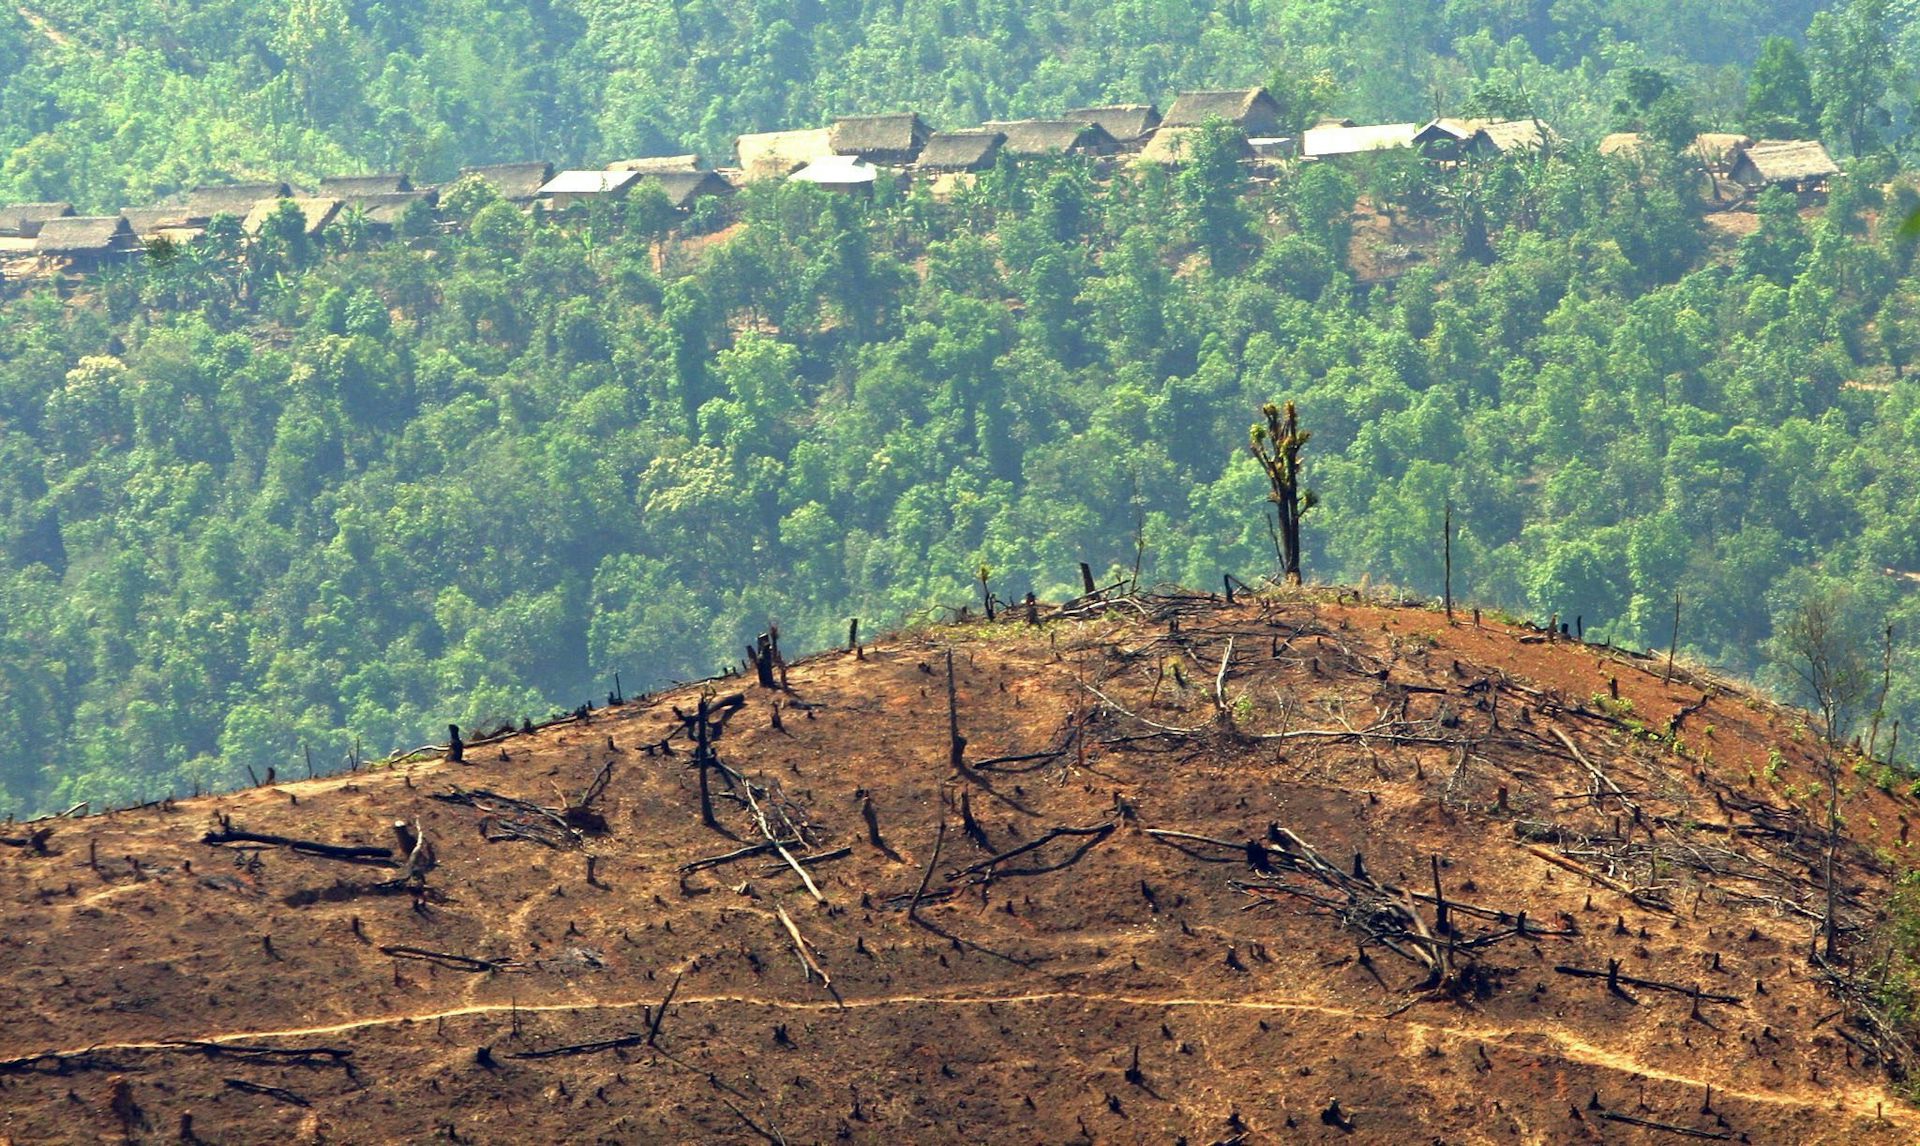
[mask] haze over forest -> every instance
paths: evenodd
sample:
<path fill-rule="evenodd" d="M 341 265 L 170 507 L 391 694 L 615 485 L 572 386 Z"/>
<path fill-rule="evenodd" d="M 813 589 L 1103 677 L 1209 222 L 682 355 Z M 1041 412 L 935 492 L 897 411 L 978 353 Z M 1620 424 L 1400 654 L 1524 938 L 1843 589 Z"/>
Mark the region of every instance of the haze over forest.
<path fill-rule="evenodd" d="M 0 204 L 63 200 L 84 216 L 176 200 L 198 185 L 401 171 L 442 191 L 380 237 L 360 224 L 310 236 L 285 212 L 250 236 L 234 219 L 89 274 L 9 270 L 0 307 L 0 811 L 125 803 L 363 756 L 604 698 L 715 672 L 774 619 L 794 652 L 978 598 L 980 573 L 1003 599 L 1076 593 L 1079 569 L 1204 586 L 1273 569 L 1263 473 L 1244 446 L 1261 404 L 1292 399 L 1308 429 L 1307 576 L 1439 594 L 1444 507 L 1453 504 L 1455 594 L 1536 621 L 1577 619 L 1589 638 L 1665 650 L 1679 594 L 1681 655 L 1796 691 L 1768 653 L 1777 623 L 1811 598 L 1832 602 L 1857 656 L 1892 682 L 1849 715 L 1857 729 L 1920 717 L 1920 274 L 1898 224 L 1915 210 L 1920 5 L 1911 0 L 1564 0 L 1551 4 L 1179 0 L 449 3 L 39 1 L 0 12 Z M 909 108 L 938 130 L 1255 84 L 1271 90 L 1289 135 L 1324 119 L 1420 124 L 1437 116 L 1544 122 L 1553 146 L 1452 165 L 1404 149 L 1347 162 L 1245 161 L 1231 127 L 1209 128 L 1178 167 L 1076 155 L 1007 159 L 941 195 L 926 178 L 882 176 L 869 199 L 773 179 L 678 210 L 659 192 L 531 216 L 461 167 L 526 160 L 571 167 L 690 152 L 729 166 L 736 136 Z M 1845 173 L 1808 186 L 1749 191 L 1703 170 L 1698 133 L 1822 141 Z M 1600 154 L 1619 131 L 1641 144 Z"/>

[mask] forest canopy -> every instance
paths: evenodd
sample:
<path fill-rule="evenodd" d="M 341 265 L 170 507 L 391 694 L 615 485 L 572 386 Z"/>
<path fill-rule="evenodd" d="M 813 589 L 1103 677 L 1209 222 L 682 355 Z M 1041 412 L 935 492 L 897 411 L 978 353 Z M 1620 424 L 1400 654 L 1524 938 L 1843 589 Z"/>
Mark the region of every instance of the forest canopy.
<path fill-rule="evenodd" d="M 1275 568 L 1268 481 L 1246 438 L 1263 404 L 1292 401 L 1313 439 L 1302 460 L 1318 503 L 1302 527 L 1306 577 L 1440 591 L 1442 515 L 1453 504 L 1455 595 L 1537 620 L 1572 619 L 1590 639 L 1666 648 L 1677 591 L 1682 653 L 1740 673 L 1763 671 L 1769 635 L 1812 594 L 1846 603 L 1842 622 L 1870 650 L 1894 626 L 1887 723 L 1920 714 L 1920 387 L 1920 280 L 1898 224 L 1916 206 L 1909 125 L 1911 10 L 1886 4 L 1598 3 L 1573 6 L 1064 3 L 1046 14 L 989 3 L 411 5 L 97 4 L 66 0 L 0 16 L 0 194 L 114 206 L 219 177 L 402 168 L 436 180 L 467 161 L 727 149 L 733 132 L 910 105 L 942 124 L 1268 78 L 1290 114 L 1420 117 L 1439 107 L 1547 117 L 1569 142 L 1551 152 L 1443 168 L 1403 156 L 1251 171 L 1216 131 L 1178 172 L 1067 158 L 1004 162 L 952 196 L 884 179 L 870 200 L 771 182 L 681 215 L 653 192 L 547 219 L 460 182 L 391 242 L 218 220 L 203 241 L 82 280 L 10 287 L 0 310 L 0 804 L 20 810 L 135 800 L 363 757 L 604 697 L 716 671 L 772 619 L 792 652 L 837 643 L 850 615 L 883 626 L 977 598 L 982 566 L 1002 598 L 1074 593 L 1079 569 L 1210 586 Z M 1695 130 L 1753 124 L 1818 132 L 1847 163 L 1824 197 L 1772 190 L 1736 212 L 1713 200 L 1685 146 Z M 1603 157 L 1590 142 L 1607 130 L 1640 130 L 1654 145 Z"/>

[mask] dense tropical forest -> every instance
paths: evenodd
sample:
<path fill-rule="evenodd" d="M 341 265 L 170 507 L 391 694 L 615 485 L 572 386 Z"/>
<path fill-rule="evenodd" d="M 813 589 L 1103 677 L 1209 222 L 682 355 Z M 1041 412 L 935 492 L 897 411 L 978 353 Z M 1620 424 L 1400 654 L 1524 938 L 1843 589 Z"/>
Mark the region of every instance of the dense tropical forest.
<path fill-rule="evenodd" d="M 1681 652 L 1738 672 L 1765 672 L 1776 619 L 1819 596 L 1876 670 L 1893 625 L 1887 721 L 1920 715 L 1920 277 L 1897 223 L 1916 207 L 1909 126 L 1920 25 L 1914 5 L 1608 0 L 1546 4 L 1148 3 L 765 3 L 133 4 L 48 0 L 0 17 L 0 193 L 117 207 L 217 176 L 408 168 L 429 179 L 486 159 L 605 157 L 693 147 L 724 157 L 731 133 L 909 104 L 946 126 L 1103 97 L 1164 99 L 1182 85 L 1269 80 L 1290 114 L 1423 117 L 1434 109 L 1548 116 L 1569 142 L 1551 155 L 1441 169 L 1401 154 L 1251 174 L 1216 131 L 1186 168 L 1101 171 L 1084 159 L 1004 163 L 949 199 L 885 182 L 870 200 L 769 183 L 680 218 L 657 193 L 539 220 L 467 180 L 442 193 L 442 221 L 389 244 L 215 225 L 205 240 L 84 281 L 14 290 L 0 309 L 0 807 L 126 802 L 385 750 L 589 700 L 717 670 L 772 619 L 792 652 L 835 643 L 852 615 L 879 626 L 980 597 L 1075 592 L 1082 560 L 1102 574 L 1208 585 L 1274 568 L 1263 472 L 1245 446 L 1260 404 L 1292 398 L 1313 436 L 1303 456 L 1319 503 L 1304 519 L 1308 576 L 1439 592 L 1444 513 L 1453 504 L 1455 593 L 1538 620 L 1577 618 L 1589 638 L 1666 648 L 1679 593 Z M 1684 145 L 1702 127 L 1823 135 L 1849 169 L 1818 202 L 1775 190 L 1741 211 L 1718 211 Z M 1601 157 L 1593 136 L 1640 128 L 1654 145 Z"/>

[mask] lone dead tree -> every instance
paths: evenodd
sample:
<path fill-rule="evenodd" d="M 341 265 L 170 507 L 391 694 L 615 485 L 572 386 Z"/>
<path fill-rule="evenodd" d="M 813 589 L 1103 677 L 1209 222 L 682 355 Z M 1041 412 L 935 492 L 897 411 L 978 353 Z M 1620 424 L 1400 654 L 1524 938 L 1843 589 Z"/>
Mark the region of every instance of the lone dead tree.
<path fill-rule="evenodd" d="M 693 766 L 697 768 L 703 824 L 715 830 L 723 830 L 714 815 L 711 794 L 710 773 L 720 765 L 713 744 L 721 735 L 728 719 L 746 704 L 742 694 L 733 694 L 717 701 L 706 695 L 701 696 L 694 712 L 690 714 L 682 712 L 676 707 L 674 711 L 695 748 Z"/>
<path fill-rule="evenodd" d="M 1303 514 L 1319 503 L 1316 494 L 1301 486 L 1299 453 L 1311 436 L 1311 432 L 1299 429 L 1295 404 L 1289 400 L 1283 408 L 1270 403 L 1261 408 L 1265 423 L 1255 423 L 1250 430 L 1249 450 L 1260 463 L 1268 478 L 1271 488 L 1268 499 L 1276 505 L 1283 577 L 1289 585 L 1301 585 L 1300 521 Z"/>

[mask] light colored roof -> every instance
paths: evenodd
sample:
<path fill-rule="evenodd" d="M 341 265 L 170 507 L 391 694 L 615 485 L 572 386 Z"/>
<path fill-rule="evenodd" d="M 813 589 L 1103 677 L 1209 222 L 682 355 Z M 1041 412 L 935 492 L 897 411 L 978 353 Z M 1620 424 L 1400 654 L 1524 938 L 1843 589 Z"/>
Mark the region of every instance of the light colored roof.
<path fill-rule="evenodd" d="M 1321 158 L 1409 147 L 1418 128 L 1413 122 L 1359 126 L 1322 126 L 1310 128 L 1304 132 L 1301 153 L 1306 158 Z"/>
<path fill-rule="evenodd" d="M 423 202 L 430 206 L 437 205 L 438 189 L 404 192 L 391 192 L 348 197 L 341 200 L 340 210 L 354 209 L 361 213 L 368 222 L 383 226 L 394 226 L 415 202 Z"/>
<path fill-rule="evenodd" d="M 1278 113 L 1278 106 L 1263 86 L 1244 89 L 1214 90 L 1182 92 L 1167 112 L 1162 122 L 1162 127 L 1197 127 L 1212 119 L 1219 119 L 1241 125 L 1261 110 L 1270 115 Z"/>
<path fill-rule="evenodd" d="M 1839 173 L 1840 169 L 1822 144 L 1815 140 L 1764 140 L 1755 143 L 1740 152 L 1734 160 L 1732 173 L 1735 180 L 1754 186 L 1821 179 Z"/>
<path fill-rule="evenodd" d="M 1070 109 L 1064 119 L 1096 123 L 1117 141 L 1126 142 L 1146 137 L 1162 120 L 1158 108 L 1151 104 L 1121 104 Z"/>
<path fill-rule="evenodd" d="M 243 221 L 243 230 L 249 234 L 258 234 L 268 218 L 278 209 L 281 202 L 292 202 L 303 216 L 305 233 L 310 236 L 317 235 L 334 220 L 343 205 L 341 199 L 330 197 L 308 197 L 282 200 L 274 199 L 261 200 L 250 211 Z"/>
<path fill-rule="evenodd" d="M 492 184 L 502 198 L 509 200 L 529 200 L 537 197 L 540 188 L 553 176 L 552 164 L 542 161 L 526 162 L 475 166 L 463 168 L 461 173 L 478 177 Z"/>
<path fill-rule="evenodd" d="M 412 191 L 412 186 L 408 177 L 403 174 L 376 174 L 361 176 L 338 176 L 322 178 L 318 190 L 320 198 L 341 198 L 362 195 Z"/>
<path fill-rule="evenodd" d="M 1005 149 L 1012 153 L 1026 155 L 1080 153 L 1107 154 L 1117 149 L 1117 141 L 1104 129 L 1090 121 L 1032 120 L 987 122 L 982 127 L 1005 134 Z"/>
<path fill-rule="evenodd" d="M 745 134 L 736 138 L 736 150 L 745 178 L 750 181 L 782 178 L 817 159 L 834 154 L 831 129 L 820 128 L 791 131 Z"/>
<path fill-rule="evenodd" d="M 934 171 L 976 171 L 991 167 L 1006 137 L 1001 131 L 976 129 L 966 131 L 938 132 L 930 136 L 918 159 L 920 169 Z"/>
<path fill-rule="evenodd" d="M 790 180 L 830 186 L 850 186 L 874 183 L 880 169 L 856 156 L 831 155 L 818 158 L 789 176 Z"/>
<path fill-rule="evenodd" d="M 623 170 L 644 173 L 677 172 L 683 173 L 701 171 L 704 166 L 700 156 L 694 152 L 682 155 L 646 157 L 616 161 L 607 165 L 607 170 Z"/>
<path fill-rule="evenodd" d="M 35 251 L 41 254 L 62 255 L 138 249 L 139 241 L 121 215 L 105 216 L 68 216 L 45 220 L 35 242 Z"/>
<path fill-rule="evenodd" d="M 1187 161 L 1192 144 L 1205 128 L 1170 126 L 1163 123 L 1155 132 L 1139 156 L 1136 162 L 1147 165 L 1176 166 Z M 1253 153 L 1242 137 L 1237 139 L 1236 149 L 1242 157 L 1251 157 Z"/>
<path fill-rule="evenodd" d="M 539 194 L 545 196 L 560 194 L 579 195 L 604 194 L 624 189 L 638 177 L 636 172 L 628 171 L 588 170 L 568 170 L 557 173 L 545 184 L 539 188 Z"/>

